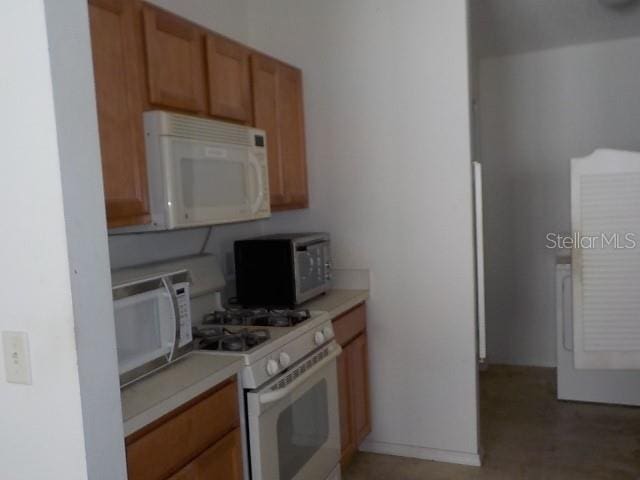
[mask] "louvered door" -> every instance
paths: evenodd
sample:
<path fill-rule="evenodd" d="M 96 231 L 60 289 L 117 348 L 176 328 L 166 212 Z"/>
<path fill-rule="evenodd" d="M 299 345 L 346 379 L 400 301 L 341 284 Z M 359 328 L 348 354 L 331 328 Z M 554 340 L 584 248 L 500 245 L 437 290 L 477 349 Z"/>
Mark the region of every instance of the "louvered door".
<path fill-rule="evenodd" d="M 572 161 L 571 182 L 572 208 L 572 224 L 574 235 L 580 247 L 573 250 L 574 348 L 575 367 L 583 369 L 640 369 L 640 153 L 606 150 L 598 150 L 590 156 Z"/>

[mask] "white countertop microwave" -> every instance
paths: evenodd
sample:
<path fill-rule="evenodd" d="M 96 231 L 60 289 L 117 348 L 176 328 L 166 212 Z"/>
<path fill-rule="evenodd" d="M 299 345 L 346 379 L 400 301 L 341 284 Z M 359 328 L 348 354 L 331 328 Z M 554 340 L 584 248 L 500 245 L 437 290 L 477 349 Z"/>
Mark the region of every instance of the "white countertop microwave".
<path fill-rule="evenodd" d="M 126 278 L 128 271 L 122 270 L 123 275 L 112 273 L 115 327 L 120 385 L 124 386 L 150 373 L 171 363 L 192 351 L 193 345 L 190 300 L 190 275 L 188 271 L 166 272 L 158 272 L 136 278 Z"/>
<path fill-rule="evenodd" d="M 152 221 L 148 224 L 112 229 L 111 234 L 186 228 L 252 220 L 269 217 L 270 213 L 267 155 L 267 139 L 264 131 L 241 125 L 162 111 L 144 112 L 145 145 L 151 216 Z"/>

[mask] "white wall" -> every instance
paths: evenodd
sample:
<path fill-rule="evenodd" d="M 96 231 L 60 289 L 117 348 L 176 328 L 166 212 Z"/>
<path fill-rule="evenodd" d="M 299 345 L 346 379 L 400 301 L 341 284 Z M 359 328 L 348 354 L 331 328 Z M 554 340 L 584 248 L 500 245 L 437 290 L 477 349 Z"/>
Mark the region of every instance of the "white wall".
<path fill-rule="evenodd" d="M 54 98 L 69 265 L 68 272 L 71 288 L 81 394 L 87 468 L 89 478 L 126 478 L 126 473 L 114 323 L 105 217 L 103 188 L 87 4 L 85 0 L 48 0 L 46 9 L 52 82 L 54 86 Z"/>
<path fill-rule="evenodd" d="M 0 209 L 5 223 L 0 260 L 3 268 L 0 331 L 23 331 L 29 335 L 32 385 L 6 384 L 3 365 L 0 375 L 0 396 L 4 413 L 0 422 L 0 462 L 3 478 L 32 480 L 58 478 L 74 479 L 118 479 L 126 476 L 111 303 L 109 287 L 106 236 L 88 30 L 87 8 L 85 0 L 31 0 L 7 4 L 0 19 L 0 62 L 5 66 L 0 73 L 0 126 L 3 148 L 3 172 L 0 176 Z"/>
<path fill-rule="evenodd" d="M 311 210 L 271 220 L 265 229 L 298 227 L 328 229 L 332 236 L 335 265 L 346 268 L 371 268 L 372 290 L 368 309 L 372 391 L 373 429 L 365 448 L 378 451 L 467 462 L 477 461 L 477 421 L 469 129 L 466 14 L 464 1 L 402 1 L 371 0 L 304 2 L 293 0 L 250 0 L 249 43 L 302 67 L 304 76 L 309 172 L 312 189 Z"/>
<path fill-rule="evenodd" d="M 485 228 L 488 338 L 490 362 L 551 366 L 555 365 L 554 267 L 556 251 L 545 249 L 545 235 L 549 232 L 570 232 L 569 158 L 585 156 L 600 147 L 640 150 L 640 96 L 637 91 L 640 74 L 640 38 L 633 38 L 481 60 L 479 67 L 479 101 L 481 157 L 485 170 Z"/>

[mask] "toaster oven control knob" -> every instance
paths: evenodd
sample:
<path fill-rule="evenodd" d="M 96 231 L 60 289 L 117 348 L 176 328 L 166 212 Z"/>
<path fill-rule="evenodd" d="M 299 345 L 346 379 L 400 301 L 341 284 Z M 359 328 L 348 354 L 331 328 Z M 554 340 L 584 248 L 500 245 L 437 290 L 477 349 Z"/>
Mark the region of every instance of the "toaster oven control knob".
<path fill-rule="evenodd" d="M 322 331 L 316 331 L 314 335 L 314 343 L 318 346 L 322 345 L 325 341 L 325 336 Z"/>
<path fill-rule="evenodd" d="M 322 331 L 325 338 L 325 339 L 329 340 L 334 337 L 333 330 L 330 328 L 332 327 L 327 326 Z"/>
<path fill-rule="evenodd" d="M 278 364 L 275 360 L 271 359 L 269 359 L 266 364 L 266 371 L 269 376 L 272 376 L 278 373 L 279 368 Z"/>
<path fill-rule="evenodd" d="M 291 362 L 290 356 L 286 353 L 285 352 L 281 352 L 279 356 L 279 361 L 281 368 L 285 368 L 289 366 Z"/>

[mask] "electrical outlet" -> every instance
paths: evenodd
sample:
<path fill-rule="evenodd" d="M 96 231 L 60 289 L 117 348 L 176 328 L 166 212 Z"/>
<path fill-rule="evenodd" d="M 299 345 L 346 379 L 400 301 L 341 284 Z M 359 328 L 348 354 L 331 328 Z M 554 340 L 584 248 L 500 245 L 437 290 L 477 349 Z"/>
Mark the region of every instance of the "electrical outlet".
<path fill-rule="evenodd" d="M 10 332 L 6 331 L 2 333 L 2 338 L 6 378 L 7 382 L 30 385 L 32 382 L 28 343 L 28 335 L 24 332 Z"/>

